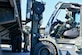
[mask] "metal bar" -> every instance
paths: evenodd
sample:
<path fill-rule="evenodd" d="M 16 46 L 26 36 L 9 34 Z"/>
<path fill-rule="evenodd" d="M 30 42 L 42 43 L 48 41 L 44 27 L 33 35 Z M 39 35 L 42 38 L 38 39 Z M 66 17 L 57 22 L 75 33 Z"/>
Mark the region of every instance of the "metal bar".
<path fill-rule="evenodd" d="M 16 25 L 18 24 L 15 24 L 7 28 L 0 31 L 1 32 L 2 32 L 11 28 Z"/>
<path fill-rule="evenodd" d="M 22 25 L 21 24 L 19 15 L 17 7 L 16 0 L 13 0 L 14 4 L 14 8 L 15 14 L 15 19 L 16 17 L 19 25 L 19 28 L 22 29 Z M 22 32 L 22 31 L 21 30 L 21 32 Z"/>
<path fill-rule="evenodd" d="M 80 13 L 80 34 L 81 40 L 80 38 L 81 44 L 81 49 L 82 47 L 82 6 L 81 4 Z"/>
<path fill-rule="evenodd" d="M 9 0 L 11 6 L 14 7 L 14 5 L 13 0 Z"/>
<path fill-rule="evenodd" d="M 27 19 L 31 19 L 31 15 L 30 17 L 31 13 L 32 4 L 32 0 L 28 0 L 27 3 L 28 1 L 27 5 L 26 16 Z"/>
<path fill-rule="evenodd" d="M 30 51 L 31 55 L 35 55 L 33 54 L 34 52 L 34 48 L 38 41 L 38 38 L 37 40 L 38 36 L 37 35 L 38 31 L 38 27 L 39 23 L 38 24 L 39 21 L 35 19 L 38 19 L 38 17 L 36 13 L 32 10 L 33 11 L 32 18 L 32 24 L 31 37 L 31 53 Z M 31 0 L 32 4 L 37 0 Z"/>
<path fill-rule="evenodd" d="M 0 36 L 2 37 L 11 32 L 12 32 L 18 28 L 16 28 L 11 31 L 9 31 L 5 33 L 2 35 Z"/>
<path fill-rule="evenodd" d="M 3 22 L 0 22 L 0 25 L 2 25 L 10 23 L 16 22 L 16 19 L 12 20 Z"/>

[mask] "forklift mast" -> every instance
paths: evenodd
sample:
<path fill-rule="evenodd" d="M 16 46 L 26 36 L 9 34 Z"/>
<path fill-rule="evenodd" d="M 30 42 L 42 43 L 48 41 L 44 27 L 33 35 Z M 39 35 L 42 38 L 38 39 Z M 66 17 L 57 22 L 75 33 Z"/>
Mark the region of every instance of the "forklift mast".
<path fill-rule="evenodd" d="M 26 8 L 27 6 L 26 10 L 27 8 L 26 12 L 26 16 L 25 19 L 26 17 L 26 22 L 28 22 L 28 20 L 32 21 L 32 25 L 31 23 L 32 26 L 31 31 L 31 55 L 33 55 L 34 50 L 34 46 L 38 43 L 38 39 L 40 34 L 39 33 L 40 26 L 40 22 L 42 18 L 42 14 L 44 10 L 44 4 L 35 0 L 27 0 Z M 21 8 L 22 10 L 22 7 Z M 21 14 L 21 16 L 22 16 L 22 15 Z"/>

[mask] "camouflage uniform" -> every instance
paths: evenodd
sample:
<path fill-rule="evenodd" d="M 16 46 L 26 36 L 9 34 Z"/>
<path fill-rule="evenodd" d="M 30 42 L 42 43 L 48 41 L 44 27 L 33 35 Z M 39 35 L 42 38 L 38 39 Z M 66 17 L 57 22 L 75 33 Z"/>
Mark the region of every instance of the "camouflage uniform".
<path fill-rule="evenodd" d="M 27 50 L 27 46 L 29 45 L 29 33 L 30 33 L 27 26 L 26 25 L 24 30 L 23 30 L 24 42 L 24 52 L 25 52 L 29 51 Z"/>
<path fill-rule="evenodd" d="M 64 25 L 60 25 L 60 27 L 57 33 L 59 36 L 62 36 L 62 34 L 65 33 L 63 32 L 69 28 L 64 27 L 66 26 L 66 23 L 70 24 L 70 28 L 68 29 L 70 29 L 76 26 L 73 24 L 75 23 L 74 19 L 69 11 L 68 13 L 67 13 L 65 18 L 68 20 L 62 24 Z"/>

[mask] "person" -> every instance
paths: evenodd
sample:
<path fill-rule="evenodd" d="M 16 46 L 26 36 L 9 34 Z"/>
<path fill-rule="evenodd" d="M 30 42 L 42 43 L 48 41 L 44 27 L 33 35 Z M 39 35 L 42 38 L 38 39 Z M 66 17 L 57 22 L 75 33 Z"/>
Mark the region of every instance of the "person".
<path fill-rule="evenodd" d="M 76 26 L 75 25 L 74 23 L 75 23 L 73 16 L 72 18 L 72 12 L 67 9 L 66 11 L 67 11 L 65 18 L 66 18 L 66 23 L 65 21 L 59 31 L 59 35 L 62 36 L 65 31 L 70 29 Z M 66 24 L 68 24 L 70 25 L 66 27 Z"/>
<path fill-rule="evenodd" d="M 54 32 L 55 34 L 56 35 L 60 37 L 60 36 L 63 37 L 63 33 L 67 30 L 68 30 L 74 27 L 74 22 L 75 22 L 73 17 L 72 16 L 72 12 L 67 9 L 66 10 L 67 12 L 65 18 L 66 18 L 66 22 L 61 23 L 63 24 L 57 24 L 56 26 L 56 30 L 58 30 Z M 70 24 L 70 27 L 67 28 L 66 25 L 67 23 Z"/>
<path fill-rule="evenodd" d="M 12 48 L 12 52 L 21 52 L 21 48 L 22 40 L 20 28 L 18 28 L 14 29 L 11 33 L 11 42 Z"/>
<path fill-rule="evenodd" d="M 65 18 L 68 20 L 65 22 L 71 25 L 71 27 L 74 27 L 75 23 L 74 25 L 75 21 L 74 18 L 72 16 L 72 12 L 68 10 L 67 11 Z"/>
<path fill-rule="evenodd" d="M 29 28 L 30 27 L 26 26 L 25 27 L 23 30 L 24 42 L 24 52 L 28 52 L 27 46 L 28 48 L 29 45 L 29 32 L 30 34 Z"/>

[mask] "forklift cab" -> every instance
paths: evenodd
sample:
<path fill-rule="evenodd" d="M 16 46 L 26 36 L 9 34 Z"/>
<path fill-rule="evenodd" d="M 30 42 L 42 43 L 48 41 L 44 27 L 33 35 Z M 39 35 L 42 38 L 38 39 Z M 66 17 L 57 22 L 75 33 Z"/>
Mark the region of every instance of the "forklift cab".
<path fill-rule="evenodd" d="M 74 6 L 74 5 L 70 5 L 68 4 L 68 5 L 67 4 L 64 4 L 59 9 L 57 13 L 56 16 L 53 17 L 52 22 L 51 22 L 50 33 L 51 35 L 54 35 L 53 37 L 55 37 L 55 35 L 60 35 L 61 34 L 64 38 L 70 38 L 71 39 L 71 38 L 75 38 L 79 36 L 79 32 L 80 32 L 79 28 L 80 28 L 79 25 L 81 25 L 79 23 L 80 22 L 80 9 L 77 8 L 73 8 L 73 7 L 67 7 L 67 6 Z M 52 32 L 54 32 L 53 34 Z M 64 5 L 65 5 L 65 6 Z M 67 6 L 66 5 L 67 5 Z M 65 7 L 66 6 L 66 7 Z M 79 7 L 80 8 L 80 7 Z M 54 30 L 55 29 L 55 30 Z"/>

